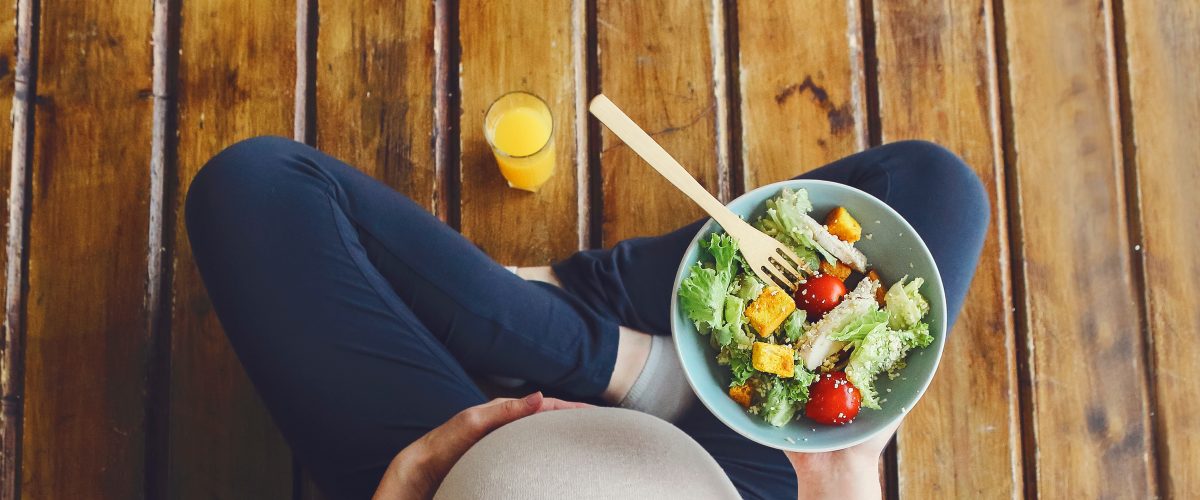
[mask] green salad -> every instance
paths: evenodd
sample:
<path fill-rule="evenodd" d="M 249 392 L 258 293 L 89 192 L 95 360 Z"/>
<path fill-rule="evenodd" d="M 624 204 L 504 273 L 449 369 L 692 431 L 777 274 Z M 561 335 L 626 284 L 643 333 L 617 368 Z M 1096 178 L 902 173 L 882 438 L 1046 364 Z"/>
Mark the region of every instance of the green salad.
<path fill-rule="evenodd" d="M 729 397 L 774 426 L 782 426 L 803 416 L 821 424 L 840 425 L 852 422 L 862 407 L 878 409 L 887 401 L 875 389 L 875 380 L 884 373 L 895 379 L 910 349 L 926 347 L 933 341 L 926 318 L 930 306 L 920 292 L 924 279 L 904 277 L 885 288 L 877 272 L 867 266 L 867 259 L 854 245 L 862 236 L 862 227 L 843 206 L 829 212 L 823 225 L 809 214 L 814 210 L 805 190 L 785 190 L 766 202 L 765 214 L 754 223 L 755 227 L 791 248 L 815 274 L 803 277 L 796 290 L 785 290 L 777 284 L 761 282 L 741 256 L 736 241 L 726 234 L 715 234 L 700 242 L 702 256 L 680 284 L 678 304 L 685 315 L 709 338 L 718 363 L 729 368 Z"/>

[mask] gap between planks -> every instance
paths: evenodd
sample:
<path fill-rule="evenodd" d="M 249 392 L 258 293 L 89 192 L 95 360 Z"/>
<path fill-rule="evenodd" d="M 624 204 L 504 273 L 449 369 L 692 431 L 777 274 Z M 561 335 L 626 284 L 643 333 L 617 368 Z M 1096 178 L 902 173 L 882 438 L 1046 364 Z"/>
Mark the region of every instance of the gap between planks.
<path fill-rule="evenodd" d="M 1023 299 L 1027 297 L 1025 278 L 1023 210 L 1019 188 L 1019 174 L 1013 166 L 1017 156 L 1013 139 L 1013 111 L 1011 99 L 1011 86 L 1007 45 L 1007 28 L 1004 0 L 992 0 L 994 47 L 996 58 L 998 117 L 1003 174 L 1004 196 L 1007 212 L 1009 279 L 1011 286 L 1013 331 L 1016 354 L 1018 409 L 1020 424 L 1022 480 L 1025 498 L 1038 498 L 1037 463 L 1037 427 L 1032 423 L 1036 410 L 1033 399 L 1030 361 L 1034 350 L 1033 340 L 1028 328 L 1028 304 Z"/>
<path fill-rule="evenodd" d="M 461 69 L 461 51 L 458 16 L 459 6 L 458 0 L 437 0 L 434 4 L 434 31 L 433 35 L 435 68 L 432 88 L 434 96 L 434 129 L 435 181 L 437 185 L 433 205 L 434 214 L 457 231 L 461 226 L 459 163 L 461 154 L 460 147 L 461 94 L 457 74 Z"/>
<path fill-rule="evenodd" d="M 153 100 L 150 167 L 149 217 L 147 247 L 147 279 L 145 293 L 146 329 L 149 335 L 144 385 L 146 419 L 145 464 L 144 493 L 149 498 L 164 498 L 168 493 L 168 464 L 153 457 L 169 457 L 171 342 L 171 315 L 173 271 L 176 211 L 171 208 L 178 193 L 177 160 L 177 104 L 176 100 L 179 54 L 180 0 L 154 0 L 152 41 L 153 48 L 152 75 L 152 92 Z"/>
<path fill-rule="evenodd" d="M 0 385 L 2 389 L 0 442 L 0 500 L 16 500 L 20 495 L 19 471 L 21 467 L 24 369 L 25 311 L 25 292 L 27 288 L 28 248 L 26 236 L 28 232 L 29 216 L 28 192 L 31 160 L 29 151 L 33 138 L 33 127 L 31 103 L 36 95 L 36 75 L 37 37 L 39 4 L 34 0 L 17 0 L 16 55 L 12 116 L 13 136 L 10 187 L 8 203 L 9 215 L 6 239 L 6 263 L 3 359 L 0 368 Z"/>
<path fill-rule="evenodd" d="M 1140 180 L 1134 131 L 1133 114 L 1125 20 L 1125 2 L 1138 0 L 1111 0 L 1110 7 L 1109 33 L 1112 70 L 1115 75 L 1113 92 L 1117 101 L 1118 130 L 1123 168 L 1122 175 L 1130 250 L 1131 276 L 1136 293 L 1138 316 L 1138 329 L 1143 342 L 1143 368 L 1146 381 L 1146 404 L 1149 409 L 1147 428 L 1154 463 L 1150 485 L 1155 498 L 1171 494 L 1168 487 L 1170 466 L 1163 420 L 1164 415 L 1159 406 L 1158 384 L 1154 383 L 1157 370 L 1155 351 L 1157 347 L 1150 324 L 1149 291 L 1146 276 L 1145 242 L 1142 212 Z"/>

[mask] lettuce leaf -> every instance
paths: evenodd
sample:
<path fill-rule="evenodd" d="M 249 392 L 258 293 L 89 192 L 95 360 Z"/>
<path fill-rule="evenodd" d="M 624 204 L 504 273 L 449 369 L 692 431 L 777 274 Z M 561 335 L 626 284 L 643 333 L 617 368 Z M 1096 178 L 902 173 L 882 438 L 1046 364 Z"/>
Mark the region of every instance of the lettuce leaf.
<path fill-rule="evenodd" d="M 913 328 L 929 310 L 929 304 L 920 293 L 919 289 L 925 280 L 919 277 L 906 284 L 904 282 L 909 277 L 905 276 L 888 290 L 885 296 L 886 309 L 890 316 L 889 327 L 899 330 Z"/>
<path fill-rule="evenodd" d="M 681 284 L 679 292 L 679 303 L 686 316 L 694 322 L 701 333 L 709 333 L 726 326 L 726 299 L 733 277 L 733 262 L 737 252 L 737 242 L 727 234 L 714 234 L 706 241 L 701 240 L 700 245 L 713 259 L 712 267 L 705 266 L 703 260 L 692 267 L 691 271 Z M 721 333 L 718 343 L 726 346 L 733 336 L 734 330 L 730 329 Z"/>
<path fill-rule="evenodd" d="M 733 296 L 734 295 L 748 302 L 757 298 L 761 293 L 764 287 L 763 283 L 757 280 L 751 272 L 745 271 L 738 280 L 734 282 Z"/>
<path fill-rule="evenodd" d="M 878 310 L 873 310 L 854 319 L 839 329 L 830 334 L 829 338 L 832 340 L 852 343 L 856 347 L 861 344 L 866 337 L 872 332 L 879 328 L 885 328 L 889 322 L 889 315 L 886 311 Z"/>
<path fill-rule="evenodd" d="M 733 272 L 733 264 L 735 257 L 738 253 L 738 249 L 736 241 L 730 235 L 713 233 L 707 242 L 701 241 L 700 246 L 707 251 L 714 258 L 714 267 L 718 273 L 727 273 L 732 280 Z"/>
<path fill-rule="evenodd" d="M 929 331 L 929 325 L 924 322 L 920 322 L 907 331 L 911 334 L 911 337 L 906 337 L 905 341 L 907 342 L 910 348 L 924 348 L 930 345 L 933 341 L 933 337 Z"/>
<path fill-rule="evenodd" d="M 751 349 L 743 349 L 735 347 L 725 347 L 722 352 L 723 356 L 719 356 L 718 363 L 724 358 L 731 369 L 732 375 L 730 387 L 745 384 L 756 371 L 752 365 Z"/>
<path fill-rule="evenodd" d="M 869 408 L 880 409 L 878 395 L 874 385 L 875 380 L 882 372 L 894 370 L 901 366 L 902 360 L 910 349 L 926 347 L 933 341 L 928 325 L 922 322 L 907 330 L 895 330 L 881 325 L 868 332 L 853 350 L 845 370 L 848 379 L 859 390 L 862 397 L 862 405 Z"/>
<path fill-rule="evenodd" d="M 708 333 L 724 324 L 723 317 L 725 298 L 729 280 L 727 276 L 697 262 L 692 268 L 688 276 L 682 281 L 679 292 L 679 304 L 686 316 L 694 322 L 698 330 L 702 333 Z"/>
<path fill-rule="evenodd" d="M 733 295 L 725 296 L 723 316 L 724 324 L 714 329 L 714 337 L 719 347 L 724 347 L 735 341 L 738 346 L 749 348 L 754 340 L 745 330 L 745 300 Z"/>
<path fill-rule="evenodd" d="M 797 308 L 787 319 L 783 325 L 783 330 L 785 337 L 788 342 L 796 342 L 801 339 L 804 334 L 804 326 L 807 316 L 806 310 Z"/>
<path fill-rule="evenodd" d="M 809 397 L 808 389 L 817 376 L 813 373 L 798 367 L 794 378 L 787 379 L 774 377 L 767 379 L 768 387 L 762 409 L 762 414 L 765 420 L 770 424 L 777 427 L 785 425 L 792 420 L 796 412 Z"/>

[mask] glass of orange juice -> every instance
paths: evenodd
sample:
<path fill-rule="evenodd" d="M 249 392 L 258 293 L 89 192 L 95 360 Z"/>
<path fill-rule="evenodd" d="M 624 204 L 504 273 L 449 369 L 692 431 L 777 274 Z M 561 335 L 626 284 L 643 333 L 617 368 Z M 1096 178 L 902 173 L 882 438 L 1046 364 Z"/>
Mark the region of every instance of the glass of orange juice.
<path fill-rule="evenodd" d="M 484 133 L 499 166 L 500 171 L 511 187 L 528 191 L 535 192 L 553 175 L 555 166 L 555 150 L 553 140 L 553 118 L 545 101 L 533 94 L 518 91 L 505 94 L 492 103 L 486 114 L 484 122 Z"/>

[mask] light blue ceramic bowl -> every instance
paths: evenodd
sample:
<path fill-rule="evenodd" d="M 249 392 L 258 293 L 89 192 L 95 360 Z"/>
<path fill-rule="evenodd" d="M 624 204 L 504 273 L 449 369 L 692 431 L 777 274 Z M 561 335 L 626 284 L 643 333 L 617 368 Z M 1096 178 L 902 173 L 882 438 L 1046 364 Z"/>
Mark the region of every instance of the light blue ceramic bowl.
<path fill-rule="evenodd" d="M 855 244 L 867 257 L 869 266 L 877 270 L 887 286 L 906 275 L 925 278 L 921 291 L 932 308 L 927 318 L 935 341 L 927 348 L 911 351 L 900 377 L 890 381 L 885 374 L 876 381 L 881 398 L 886 398 L 881 410 L 863 409 L 852 423 L 842 426 L 819 425 L 803 417 L 782 427 L 773 427 L 757 416 L 750 414 L 727 395 L 730 373 L 728 367 L 718 365 L 715 360 L 716 351 L 679 309 L 677 292 L 672 298 L 671 307 L 673 335 L 687 379 L 703 404 L 717 417 L 735 431 L 756 442 L 777 449 L 805 452 L 821 452 L 843 449 L 865 441 L 885 429 L 911 410 L 928 386 L 937 368 L 946 338 L 946 308 L 942 281 L 932 257 L 925 244 L 907 222 L 890 207 L 867 193 L 845 185 L 815 180 L 790 180 L 764 186 L 742 195 L 728 205 L 730 209 L 747 220 L 754 221 L 764 212 L 766 200 L 776 195 L 783 189 L 807 189 L 814 207 L 813 216 L 819 220 L 835 206 L 843 206 L 862 224 L 864 237 Z M 711 219 L 692 241 L 678 268 L 674 290 L 678 291 L 680 282 L 699 257 L 698 241 L 722 229 Z"/>

